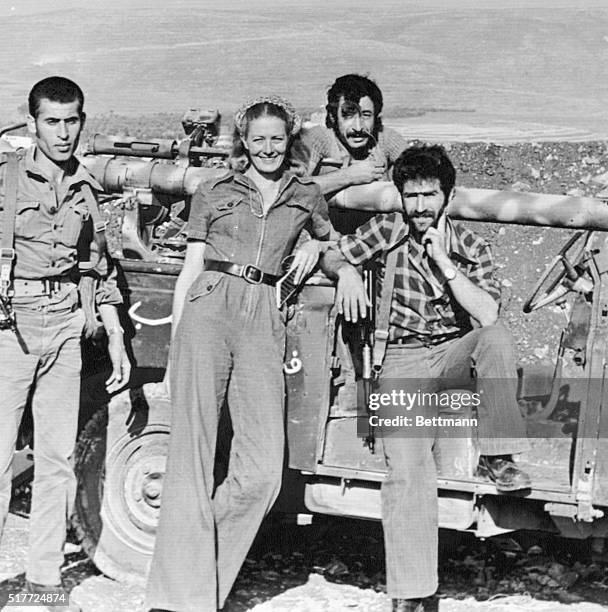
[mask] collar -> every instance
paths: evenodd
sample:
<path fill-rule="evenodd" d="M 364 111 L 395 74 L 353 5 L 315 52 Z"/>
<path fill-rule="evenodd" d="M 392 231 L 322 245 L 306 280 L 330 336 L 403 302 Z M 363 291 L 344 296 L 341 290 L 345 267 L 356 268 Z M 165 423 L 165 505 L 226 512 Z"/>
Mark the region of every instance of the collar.
<path fill-rule="evenodd" d="M 99 183 L 80 162 L 75 156 L 73 156 L 68 167 L 66 168 L 62 182 L 62 186 L 67 190 L 72 189 L 83 183 L 89 184 L 91 188 L 99 192 L 103 192 L 103 188 Z M 38 176 L 48 183 L 53 181 L 40 167 L 34 158 L 38 149 L 35 144 L 26 151 L 23 162 L 26 173 Z"/>

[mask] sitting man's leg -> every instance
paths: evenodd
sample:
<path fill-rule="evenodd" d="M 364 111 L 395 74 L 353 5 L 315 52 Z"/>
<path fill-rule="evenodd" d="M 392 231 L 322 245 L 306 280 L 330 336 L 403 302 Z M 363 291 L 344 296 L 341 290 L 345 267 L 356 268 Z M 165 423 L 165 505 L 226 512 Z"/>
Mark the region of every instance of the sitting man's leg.
<path fill-rule="evenodd" d="M 470 380 L 472 371 L 476 379 L 476 386 L 482 402 L 478 407 L 478 434 L 480 445 L 480 472 L 494 481 L 498 490 L 507 492 L 531 487 L 530 477 L 513 462 L 512 455 L 529 450 L 524 421 L 516 399 L 517 387 L 517 376 L 515 354 L 511 335 L 502 325 L 493 325 L 474 330 L 442 347 L 436 355 L 443 379 Z"/>

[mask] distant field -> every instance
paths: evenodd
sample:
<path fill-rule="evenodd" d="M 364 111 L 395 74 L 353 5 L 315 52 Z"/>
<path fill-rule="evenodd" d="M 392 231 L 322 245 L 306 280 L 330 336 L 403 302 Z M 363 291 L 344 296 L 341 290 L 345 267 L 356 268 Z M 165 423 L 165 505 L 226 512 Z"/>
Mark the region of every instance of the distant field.
<path fill-rule="evenodd" d="M 18 0 L 0 3 L 3 36 L 0 40 L 0 116 L 14 118 L 32 83 L 55 72 L 71 76 L 82 84 L 88 96 L 87 107 L 91 114 L 113 111 L 130 114 L 180 111 L 191 106 L 217 107 L 229 113 L 248 95 L 272 90 L 288 96 L 301 108 L 312 109 L 323 103 L 325 91 L 337 75 L 350 71 L 373 74 L 385 93 L 387 117 L 403 117 L 423 113 L 425 122 L 491 127 L 498 122 L 510 129 L 526 123 L 547 125 L 554 129 L 608 135 L 608 4 L 597 0 L 512 2 L 460 0 L 379 0 L 373 3 L 340 0 L 258 1 L 133 0 L 126 2 L 83 3 L 72 0 Z"/>

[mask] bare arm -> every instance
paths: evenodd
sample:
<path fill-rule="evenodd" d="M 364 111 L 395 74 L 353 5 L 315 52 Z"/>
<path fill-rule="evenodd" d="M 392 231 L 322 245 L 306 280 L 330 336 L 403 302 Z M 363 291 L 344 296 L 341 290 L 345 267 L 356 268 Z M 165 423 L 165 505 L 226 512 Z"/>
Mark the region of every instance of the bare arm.
<path fill-rule="evenodd" d="M 385 166 L 373 160 L 367 160 L 353 162 L 350 166 L 338 169 L 334 171 L 311 177 L 314 182 L 318 184 L 321 190 L 324 195 L 331 194 L 353 185 L 365 184 L 382 179 L 385 171 Z"/>
<path fill-rule="evenodd" d="M 173 299 L 172 310 L 172 321 L 171 338 L 173 339 L 176 330 L 181 317 L 186 294 L 193 282 L 203 269 L 204 263 L 204 253 L 206 243 L 201 241 L 189 241 L 187 247 L 184 264 L 176 282 Z"/>
<path fill-rule="evenodd" d="M 447 282 L 454 297 L 462 307 L 472 317 L 483 327 L 495 324 L 498 317 L 498 306 L 490 294 L 476 285 L 461 272 L 453 268 L 457 271 L 455 278 Z"/>
<path fill-rule="evenodd" d="M 108 350 L 112 365 L 112 372 L 110 377 L 106 381 L 106 390 L 110 393 L 116 391 L 122 387 L 128 382 L 130 375 L 131 365 L 125 349 L 123 337 L 123 331 L 120 325 L 117 309 L 113 304 L 99 304 L 98 310 L 108 337 Z"/>
<path fill-rule="evenodd" d="M 187 248 L 184 263 L 181 271 L 176 281 L 173 298 L 172 309 L 171 343 L 173 341 L 182 313 L 186 295 L 193 282 L 203 269 L 204 263 L 204 258 L 205 242 L 201 241 L 192 241 L 187 243 Z M 170 387 L 169 383 L 170 375 L 170 362 L 168 362 L 163 382 L 166 387 L 167 392 L 170 393 Z"/>
<path fill-rule="evenodd" d="M 337 248 L 329 248 L 322 256 L 320 262 L 321 268 L 328 277 L 337 280 L 335 303 L 339 313 L 343 315 L 346 321 L 358 322 L 359 317 L 365 318 L 367 310 L 367 299 L 364 285 L 360 275 L 356 268 L 346 261 Z"/>

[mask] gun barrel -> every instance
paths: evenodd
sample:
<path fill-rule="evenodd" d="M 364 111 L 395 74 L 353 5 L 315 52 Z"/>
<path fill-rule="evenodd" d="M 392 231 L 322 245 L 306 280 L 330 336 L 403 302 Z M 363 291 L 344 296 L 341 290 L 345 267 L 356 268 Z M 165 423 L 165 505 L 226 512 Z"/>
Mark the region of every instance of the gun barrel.
<path fill-rule="evenodd" d="M 183 197 L 193 195 L 199 182 L 209 180 L 218 177 L 226 172 L 226 168 L 190 167 L 159 161 L 124 159 L 86 155 L 81 160 L 83 164 L 101 185 L 106 193 L 121 193 L 125 189 L 132 188 L 149 189 L 155 192 L 173 196 Z"/>
<path fill-rule="evenodd" d="M 447 209 L 452 218 L 469 220 L 567 228 L 608 231 L 608 206 L 605 201 L 597 198 L 562 195 L 552 195 L 529 192 L 515 192 L 468 188 L 457 188 L 455 197 Z"/>
<path fill-rule="evenodd" d="M 94 154 L 117 155 L 140 157 L 152 157 L 158 159 L 174 159 L 177 155 L 177 144 L 176 140 L 166 139 L 142 139 L 101 134 L 93 135 L 89 140 L 88 145 L 89 151 Z"/>
<path fill-rule="evenodd" d="M 521 192 L 457 187 L 454 199 L 449 203 L 448 212 L 452 218 L 465 220 L 578 229 L 584 229 L 608 231 L 608 204 L 602 199 L 564 195 L 554 195 L 529 192 Z M 341 191 L 332 201 L 333 205 L 340 208 L 365 210 L 384 213 L 402 210 L 401 198 L 395 186 L 391 182 L 380 181 L 368 184 L 352 186 Z"/>

